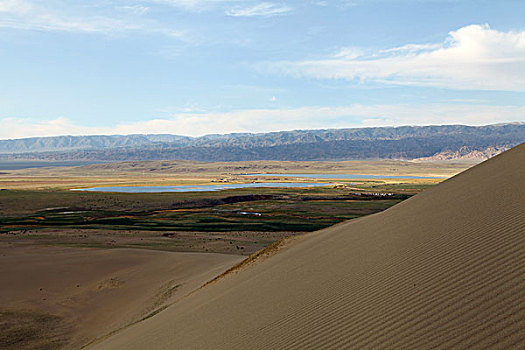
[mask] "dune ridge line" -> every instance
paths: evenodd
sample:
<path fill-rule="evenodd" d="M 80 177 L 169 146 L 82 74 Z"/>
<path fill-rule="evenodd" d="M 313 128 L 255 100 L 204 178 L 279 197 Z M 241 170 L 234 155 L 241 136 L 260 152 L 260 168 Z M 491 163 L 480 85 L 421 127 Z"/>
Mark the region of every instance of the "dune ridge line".
<path fill-rule="evenodd" d="M 187 348 L 196 349 L 333 349 L 344 348 L 367 349 L 469 349 L 474 348 L 525 349 L 525 174 L 525 143 L 470 169 L 383 212 L 347 222 L 300 238 L 277 253 L 217 283 L 211 283 L 158 314 L 111 337 L 92 348 L 98 349 Z"/>

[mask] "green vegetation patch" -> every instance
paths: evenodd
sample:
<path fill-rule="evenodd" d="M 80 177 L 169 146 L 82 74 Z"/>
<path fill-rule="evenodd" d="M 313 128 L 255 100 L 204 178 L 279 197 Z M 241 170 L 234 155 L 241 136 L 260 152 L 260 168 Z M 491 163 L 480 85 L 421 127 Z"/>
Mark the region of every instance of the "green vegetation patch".
<path fill-rule="evenodd" d="M 388 192 L 371 194 L 354 192 L 347 189 L 336 188 L 280 189 L 264 188 L 266 189 L 241 189 L 221 192 L 195 193 L 118 194 L 96 193 L 75 193 L 55 191 L 11 191 L 8 197 L 12 206 L 11 211 L 19 215 L 7 215 L 9 210 L 0 216 L 0 232 L 11 232 L 47 228 L 164 231 L 198 231 L 203 232 L 252 231 L 313 231 L 327 227 L 342 221 L 382 211 L 402 200 L 408 196 Z M 5 198 L 0 198 L 0 206 L 7 205 Z M 81 203 L 73 195 L 78 195 L 85 200 Z"/>

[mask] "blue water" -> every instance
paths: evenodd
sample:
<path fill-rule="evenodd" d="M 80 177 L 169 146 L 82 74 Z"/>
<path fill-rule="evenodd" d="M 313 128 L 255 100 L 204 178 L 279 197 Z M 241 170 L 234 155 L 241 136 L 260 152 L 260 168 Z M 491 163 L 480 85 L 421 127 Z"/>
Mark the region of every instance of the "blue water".
<path fill-rule="evenodd" d="M 394 175 L 371 175 L 349 174 L 295 174 L 273 173 L 255 173 L 253 174 L 241 174 L 244 176 L 257 176 L 290 177 L 302 178 L 319 179 L 430 179 L 441 178 L 439 177 L 430 177 L 416 176 L 402 175 L 398 176 Z"/>
<path fill-rule="evenodd" d="M 139 193 L 175 192 L 192 192 L 217 191 L 229 189 L 252 188 L 259 188 L 263 187 L 268 188 L 295 188 L 314 187 L 332 185 L 328 183 L 282 183 L 274 182 L 272 183 L 260 183 L 238 184 L 195 185 L 193 186 L 125 186 L 103 187 L 97 187 L 81 189 L 71 189 L 74 191 L 85 191 L 108 192 Z"/>

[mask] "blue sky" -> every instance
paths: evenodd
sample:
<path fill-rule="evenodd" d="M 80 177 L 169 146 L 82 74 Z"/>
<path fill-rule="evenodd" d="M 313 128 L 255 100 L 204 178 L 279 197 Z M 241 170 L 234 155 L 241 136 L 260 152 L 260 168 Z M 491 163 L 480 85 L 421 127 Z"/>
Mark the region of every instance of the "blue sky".
<path fill-rule="evenodd" d="M 471 0 L 313 0 L 291 1 L 213 0 L 76 0 L 0 0 L 0 138 L 61 135 L 159 133 L 170 133 L 194 136 L 211 133 L 247 132 L 344 127 L 450 124 L 458 123 L 474 125 L 525 120 L 525 2 L 521 0 L 499 1 Z"/>

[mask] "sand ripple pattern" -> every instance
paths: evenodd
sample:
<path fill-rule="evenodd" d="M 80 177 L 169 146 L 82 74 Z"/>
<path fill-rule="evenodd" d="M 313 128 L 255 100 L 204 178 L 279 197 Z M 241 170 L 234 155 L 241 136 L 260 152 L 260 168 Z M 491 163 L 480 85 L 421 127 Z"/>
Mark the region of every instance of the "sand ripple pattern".
<path fill-rule="evenodd" d="M 304 237 L 272 257 L 197 292 L 156 316 L 97 345 L 101 348 L 112 349 L 448 349 L 525 349 L 525 145 L 521 145 L 471 169 L 384 212 L 345 223 Z"/>

